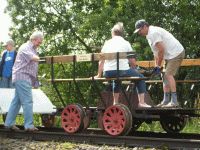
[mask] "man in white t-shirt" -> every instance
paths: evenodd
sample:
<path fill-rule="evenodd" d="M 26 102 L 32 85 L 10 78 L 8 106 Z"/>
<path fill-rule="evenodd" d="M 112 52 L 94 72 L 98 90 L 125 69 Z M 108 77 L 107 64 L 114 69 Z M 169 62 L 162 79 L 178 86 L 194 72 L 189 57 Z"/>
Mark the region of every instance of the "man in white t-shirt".
<path fill-rule="evenodd" d="M 123 27 L 123 23 L 120 23 L 120 22 L 115 25 L 114 26 L 111 31 L 112 37 L 110 40 L 106 41 L 101 51 L 103 53 L 125 52 L 129 52 L 133 51 L 131 46 L 130 43 L 123 38 L 123 34 L 124 30 Z M 103 72 L 106 78 L 114 77 L 117 77 L 118 74 L 117 69 L 117 60 L 115 59 L 111 60 L 101 60 L 99 61 L 98 74 L 94 77 L 96 78 L 100 78 L 102 75 Z M 129 76 L 142 77 L 140 78 L 145 77 L 136 70 L 129 67 L 128 59 L 120 59 L 119 62 L 119 76 L 127 77 Z M 139 101 L 138 107 L 151 107 L 151 106 L 145 103 L 144 100 L 144 95 L 146 91 L 146 85 L 144 80 L 140 80 L 140 81 L 135 82 L 138 93 L 138 97 Z M 115 104 L 119 103 L 118 98 L 119 100 L 119 87 L 118 83 L 116 83 L 114 88 L 113 89 L 114 92 L 113 97 L 113 104 Z"/>
<path fill-rule="evenodd" d="M 175 107 L 179 106 L 177 100 L 176 87 L 176 83 L 174 77 L 181 64 L 182 61 L 185 55 L 185 51 L 183 47 L 179 41 L 170 33 L 164 29 L 160 27 L 149 25 L 146 21 L 142 19 L 143 20 L 138 20 L 135 24 L 135 29 L 134 33 L 137 33 L 142 36 L 146 36 L 146 40 L 147 39 L 153 53 L 155 60 L 155 64 L 154 73 L 160 74 L 162 61 L 165 60 L 165 67 L 166 69 L 163 78 L 163 86 L 164 96 L 163 101 L 157 106 L 164 107 Z M 171 101 L 170 98 L 170 94 L 171 96 Z"/>

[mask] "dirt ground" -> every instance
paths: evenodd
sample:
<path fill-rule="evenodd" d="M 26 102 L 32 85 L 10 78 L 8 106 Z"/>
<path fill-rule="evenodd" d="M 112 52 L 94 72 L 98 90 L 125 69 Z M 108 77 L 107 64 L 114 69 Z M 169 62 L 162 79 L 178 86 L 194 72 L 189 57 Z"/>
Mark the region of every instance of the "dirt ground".
<path fill-rule="evenodd" d="M 0 150 L 157 150 L 155 149 L 147 149 L 135 147 L 134 148 L 122 147 L 118 147 L 102 145 L 96 145 L 82 144 L 78 144 L 66 142 L 56 142 L 52 141 L 48 142 L 44 141 L 36 141 L 21 139 L 12 139 L 4 138 L 0 137 Z"/>

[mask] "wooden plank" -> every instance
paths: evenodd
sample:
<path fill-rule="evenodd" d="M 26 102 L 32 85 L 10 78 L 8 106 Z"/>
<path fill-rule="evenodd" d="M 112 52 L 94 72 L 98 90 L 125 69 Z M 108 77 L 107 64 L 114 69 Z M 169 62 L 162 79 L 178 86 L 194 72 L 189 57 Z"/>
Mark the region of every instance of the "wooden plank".
<path fill-rule="evenodd" d="M 119 80 L 128 81 L 133 81 L 146 80 L 150 78 L 144 77 L 145 78 L 135 77 L 120 77 Z M 52 81 L 56 82 L 69 82 L 74 81 L 74 80 L 73 78 L 70 78 L 66 79 L 55 79 Z M 117 80 L 117 78 L 96 78 L 93 80 L 98 81 L 106 81 Z M 75 78 L 75 82 L 76 81 L 91 81 L 94 79 L 90 78 Z M 51 82 L 52 80 L 51 79 L 47 79 L 47 81 Z"/>
<path fill-rule="evenodd" d="M 134 81 L 143 80 L 147 80 L 147 81 L 144 82 L 149 83 L 163 83 L 163 81 L 161 80 L 148 80 L 150 78 L 148 78 L 144 77 L 146 78 L 132 77 L 120 77 L 119 80 L 124 81 Z M 176 80 L 177 83 L 199 83 L 200 81 L 200 80 Z M 73 78 L 69 78 L 67 79 L 54 79 L 54 82 L 71 82 L 75 80 Z M 106 81 L 117 80 L 117 78 L 97 78 L 93 80 L 97 81 Z M 92 81 L 92 78 L 76 78 L 75 81 Z M 53 81 L 51 79 L 47 79 L 48 83 L 49 82 Z"/>
<path fill-rule="evenodd" d="M 181 64 L 182 67 L 187 66 L 200 66 L 200 59 L 183 59 L 182 63 Z M 149 68 L 154 67 L 155 66 L 155 62 L 152 60 L 150 61 L 137 61 L 137 65 L 142 67 Z"/>
<path fill-rule="evenodd" d="M 46 62 L 47 64 L 51 64 L 51 62 L 56 63 L 66 63 L 73 62 L 73 59 L 74 55 L 65 55 L 61 56 L 47 56 L 46 58 Z"/>
<path fill-rule="evenodd" d="M 181 65 L 182 66 L 200 66 L 200 59 L 184 59 Z"/>
<path fill-rule="evenodd" d="M 92 61 L 92 54 L 82 54 L 78 55 L 67 55 L 51 56 L 44 57 L 46 58 L 46 62 L 47 64 L 51 64 L 51 60 L 54 63 L 66 63 L 73 62 L 73 57 L 75 57 L 75 61 L 77 62 L 86 61 Z M 94 61 L 98 61 L 102 59 L 106 60 L 110 60 L 118 58 L 117 57 L 117 53 L 94 53 Z M 119 52 L 119 58 L 122 59 L 126 59 L 129 54 L 135 54 L 132 52 Z"/>
<path fill-rule="evenodd" d="M 176 83 L 196 83 L 200 82 L 200 80 L 176 80 Z M 148 83 L 161 83 L 164 81 L 160 80 L 149 80 L 144 82 Z"/>
<path fill-rule="evenodd" d="M 50 64 L 52 60 L 53 62 L 54 63 L 68 63 L 73 62 L 73 57 L 75 57 L 75 61 L 79 62 L 84 61 L 92 61 L 92 54 L 81 54 L 79 55 L 65 55 L 53 56 L 49 56 L 45 57 L 47 65 L 48 64 Z M 110 60 L 118 58 L 117 57 L 117 53 L 94 53 L 94 61 L 98 61 L 102 59 L 106 60 Z M 200 66 L 200 59 L 184 59 L 181 65 L 182 66 Z M 155 64 L 154 60 L 149 60 L 151 61 L 137 61 L 137 65 L 143 67 L 147 68 L 151 68 L 155 66 Z M 126 59 L 127 57 L 130 53 L 125 52 L 120 52 L 119 54 L 119 58 L 122 59 Z M 132 51 L 131 53 L 134 54 Z"/>
<path fill-rule="evenodd" d="M 142 67 L 147 68 L 155 67 L 155 62 L 153 61 L 137 61 L 137 65 Z"/>

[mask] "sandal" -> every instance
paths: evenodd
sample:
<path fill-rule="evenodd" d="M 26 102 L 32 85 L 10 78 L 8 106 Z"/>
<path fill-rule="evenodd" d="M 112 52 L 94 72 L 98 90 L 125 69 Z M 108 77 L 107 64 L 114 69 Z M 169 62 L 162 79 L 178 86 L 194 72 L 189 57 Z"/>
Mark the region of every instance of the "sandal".
<path fill-rule="evenodd" d="M 5 128 L 10 130 L 13 131 L 19 131 L 20 129 L 16 126 L 15 125 L 8 127 L 9 126 L 5 126 Z"/>
<path fill-rule="evenodd" d="M 25 129 L 25 131 L 30 132 L 40 131 L 39 130 L 39 129 L 35 127 L 33 128 L 29 128 Z"/>

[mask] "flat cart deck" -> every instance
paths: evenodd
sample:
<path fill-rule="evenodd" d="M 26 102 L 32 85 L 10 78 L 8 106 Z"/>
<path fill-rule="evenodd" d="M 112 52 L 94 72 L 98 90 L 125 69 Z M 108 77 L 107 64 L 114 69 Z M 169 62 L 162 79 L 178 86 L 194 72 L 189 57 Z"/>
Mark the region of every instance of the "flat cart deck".
<path fill-rule="evenodd" d="M 46 95 L 41 89 L 34 89 L 32 90 L 33 96 L 33 112 L 37 114 L 51 114 L 56 112 L 56 105 L 55 107 Z M 9 106 L 11 102 L 14 97 L 15 89 L 5 88 L 1 88 L 0 91 L 0 114 L 6 114 L 8 112 Z M 22 108 L 20 108 L 19 114 L 22 114 L 23 112 Z"/>

